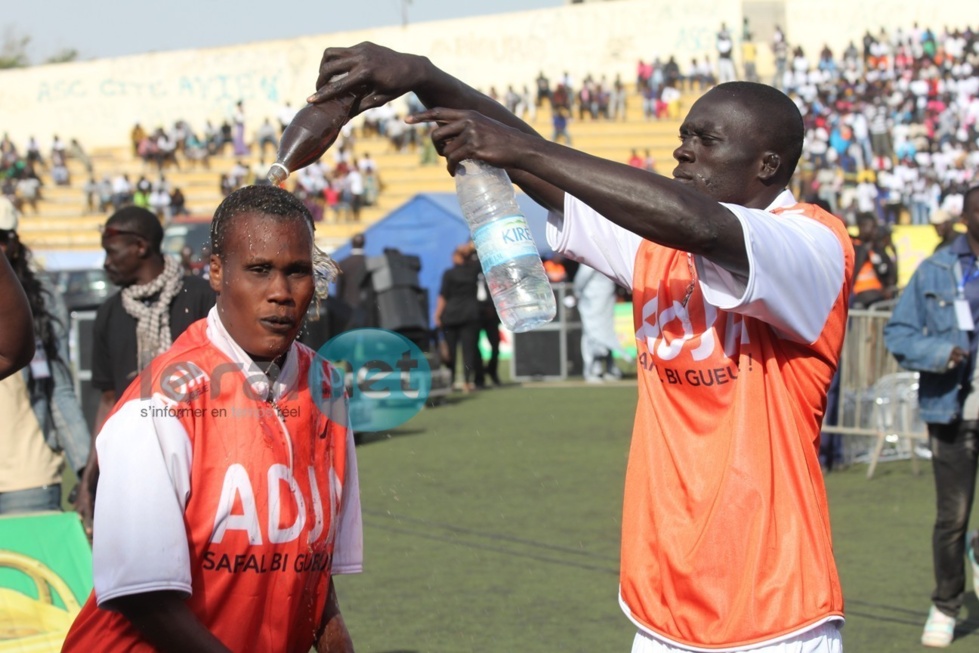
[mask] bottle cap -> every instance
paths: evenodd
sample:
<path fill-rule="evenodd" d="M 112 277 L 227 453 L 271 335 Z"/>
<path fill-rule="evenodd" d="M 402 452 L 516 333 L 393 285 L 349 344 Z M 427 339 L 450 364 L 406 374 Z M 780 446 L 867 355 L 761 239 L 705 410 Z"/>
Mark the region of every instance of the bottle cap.
<path fill-rule="evenodd" d="M 277 186 L 284 182 L 289 177 L 289 172 L 281 163 L 275 162 L 270 168 L 267 174 L 267 178 L 270 183 Z"/>

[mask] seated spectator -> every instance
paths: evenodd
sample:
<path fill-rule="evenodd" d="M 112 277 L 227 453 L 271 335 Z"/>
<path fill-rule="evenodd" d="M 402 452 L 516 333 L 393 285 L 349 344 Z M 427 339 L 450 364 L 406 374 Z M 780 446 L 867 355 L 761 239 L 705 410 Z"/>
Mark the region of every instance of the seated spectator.
<path fill-rule="evenodd" d="M 159 149 L 156 140 L 150 136 L 146 135 L 137 143 L 137 154 L 145 164 L 156 163 L 159 167 Z"/>
<path fill-rule="evenodd" d="M 17 182 L 16 189 L 17 194 L 25 206 L 29 205 L 34 213 L 38 214 L 38 207 L 37 203 L 41 196 L 41 191 L 42 181 L 32 172 L 26 174 Z"/>
<path fill-rule="evenodd" d="M 93 169 L 91 159 L 77 139 L 71 139 L 68 151 L 68 157 L 78 161 L 82 164 L 89 175 L 92 175 Z"/>
<path fill-rule="evenodd" d="M 39 145 L 35 137 L 33 135 L 29 137 L 26 152 L 26 160 L 29 165 L 44 167 L 47 167 L 41 154 Z"/>
<path fill-rule="evenodd" d="M 363 202 L 365 206 L 373 206 L 377 204 L 378 199 L 382 186 L 380 179 L 375 170 L 370 169 L 363 173 L 364 193 L 364 197 Z"/>
<path fill-rule="evenodd" d="M 356 167 L 352 167 L 344 179 L 344 184 L 341 192 L 346 195 L 346 199 L 349 203 L 351 216 L 354 222 L 360 222 L 360 212 L 363 205 L 364 195 L 365 189 L 364 188 L 363 175 Z"/>
<path fill-rule="evenodd" d="M 153 188 L 152 185 L 144 175 L 141 175 L 135 185 L 132 197 L 132 203 L 136 206 L 143 208 L 149 208 L 149 198 Z"/>
<path fill-rule="evenodd" d="M 99 185 L 93 176 L 90 176 L 88 180 L 84 184 L 82 189 L 85 194 L 86 201 L 85 204 L 85 213 L 95 213 L 98 204 L 99 192 Z"/>
<path fill-rule="evenodd" d="M 294 108 L 293 108 L 290 102 L 286 101 L 281 109 L 277 112 L 277 118 L 280 129 L 280 133 L 283 132 L 295 116 L 298 111 Z"/>
<path fill-rule="evenodd" d="M 266 118 L 256 132 L 255 140 L 259 154 L 259 161 L 264 164 L 265 156 L 266 146 L 271 146 L 274 161 L 275 152 L 278 146 L 278 140 L 277 131 L 268 118 Z"/>
<path fill-rule="evenodd" d="M 680 107 L 681 93 L 677 88 L 668 86 L 662 89 L 661 99 L 665 114 L 670 119 L 675 120 L 679 118 L 680 114 Z"/>
<path fill-rule="evenodd" d="M 187 215 L 188 213 L 185 196 L 180 188 L 175 188 L 170 195 L 170 209 L 173 216 Z"/>
<path fill-rule="evenodd" d="M 139 123 L 136 123 L 131 131 L 130 136 L 133 149 L 133 157 L 144 157 L 140 149 L 144 140 L 147 136 L 146 132 Z"/>
<path fill-rule="evenodd" d="M 157 131 L 155 139 L 157 148 L 157 163 L 158 169 L 162 171 L 166 165 L 173 165 L 178 171 L 180 167 L 176 156 L 177 144 L 162 128 Z"/>
<path fill-rule="evenodd" d="M 14 206 L 18 213 L 23 212 L 23 200 L 17 195 L 16 186 L 16 182 L 13 178 L 9 177 L 2 180 L 0 187 L 0 193 Z"/>
<path fill-rule="evenodd" d="M 134 189 L 126 173 L 113 177 L 112 184 L 112 201 L 113 211 L 118 211 L 119 209 L 132 203 Z"/>
<path fill-rule="evenodd" d="M 184 157 L 191 163 L 191 167 L 195 168 L 199 162 L 205 170 L 210 168 L 210 152 L 207 143 L 203 141 L 191 130 L 189 130 L 184 140 Z"/>
<path fill-rule="evenodd" d="M 105 213 L 112 206 L 113 198 L 113 185 L 108 176 L 103 176 L 98 185 L 99 212 Z"/>
<path fill-rule="evenodd" d="M 237 189 L 246 183 L 249 172 L 248 168 L 241 159 L 238 159 L 228 174 L 229 181 L 233 189 Z"/>
<path fill-rule="evenodd" d="M 219 189 L 223 198 L 229 195 L 236 189 L 231 179 L 228 174 L 222 173 L 219 179 Z"/>
<path fill-rule="evenodd" d="M 51 149 L 51 154 L 52 162 L 64 164 L 66 160 L 66 155 L 65 146 L 58 135 L 54 134 Z"/>
<path fill-rule="evenodd" d="M 70 173 L 63 159 L 58 159 L 53 161 L 51 172 L 53 182 L 58 186 L 70 186 Z"/>
<path fill-rule="evenodd" d="M 654 156 L 651 154 L 651 150 L 647 148 L 645 151 L 644 164 L 643 166 L 646 171 L 651 172 L 656 172 L 656 165 Z"/>
<path fill-rule="evenodd" d="M 166 225 L 170 222 L 171 216 L 170 208 L 171 198 L 169 194 L 162 185 L 158 185 L 153 188 L 148 198 L 149 204 L 149 209 L 154 212 L 162 224 Z"/>
<path fill-rule="evenodd" d="M 340 194 L 335 184 L 330 183 L 323 190 L 324 201 L 327 209 L 333 212 L 334 222 L 339 223 L 341 210 L 339 205 L 340 201 Z"/>

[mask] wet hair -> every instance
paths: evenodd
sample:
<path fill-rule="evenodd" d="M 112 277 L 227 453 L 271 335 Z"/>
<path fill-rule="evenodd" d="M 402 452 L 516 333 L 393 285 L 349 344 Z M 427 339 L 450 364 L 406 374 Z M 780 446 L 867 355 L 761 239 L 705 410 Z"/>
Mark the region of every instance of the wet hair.
<path fill-rule="evenodd" d="M 163 227 L 155 214 L 144 208 L 133 206 L 127 206 L 113 213 L 106 222 L 106 228 L 112 227 L 129 232 L 147 241 L 153 253 L 160 253 L 163 236 Z"/>
<path fill-rule="evenodd" d="M 739 102 L 751 112 L 756 133 L 764 143 L 764 147 L 778 153 L 781 158 L 781 165 L 775 179 L 787 184 L 794 172 L 802 153 L 805 130 L 803 119 L 798 106 L 783 92 L 766 84 L 742 81 L 721 84 L 715 87 L 712 92 L 720 92 Z"/>
<path fill-rule="evenodd" d="M 51 294 L 51 290 L 42 283 L 41 279 L 34 270 L 31 249 L 22 243 L 16 233 L 12 232 L 12 238 L 8 241 L 7 258 L 14 273 L 26 294 L 32 315 L 35 335 L 39 341 L 50 364 L 58 364 L 67 365 L 67 361 L 62 360 L 59 353 L 56 329 L 64 329 L 64 325 L 51 309 L 54 300 Z M 49 396 L 54 386 L 46 386 L 45 390 Z"/>
<path fill-rule="evenodd" d="M 229 194 L 216 209 L 210 225 L 210 244 L 212 253 L 224 260 L 228 235 L 236 218 L 248 214 L 258 214 L 282 222 L 290 220 L 303 220 L 309 228 L 312 245 L 312 258 L 317 297 L 325 297 L 329 283 L 335 279 L 338 269 L 334 261 L 324 252 L 317 247 L 313 238 L 314 225 L 311 213 L 299 198 L 285 190 L 272 185 L 255 185 L 240 188 Z"/>

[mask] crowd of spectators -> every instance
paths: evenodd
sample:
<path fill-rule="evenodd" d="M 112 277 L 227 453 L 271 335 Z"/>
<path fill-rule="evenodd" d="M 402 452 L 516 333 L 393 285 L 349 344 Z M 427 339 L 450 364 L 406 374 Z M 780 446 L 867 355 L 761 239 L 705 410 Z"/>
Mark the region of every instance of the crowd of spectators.
<path fill-rule="evenodd" d="M 162 222 L 167 222 L 174 216 L 186 213 L 186 200 L 182 191 L 168 182 L 160 164 L 157 178 L 151 182 L 144 173 L 135 183 L 125 172 L 103 174 L 97 179 L 92 159 L 77 139 L 71 139 L 67 146 L 57 134 L 53 136 L 48 157 L 45 156 L 36 138 L 29 135 L 22 153 L 6 132 L 0 142 L 0 192 L 20 211 L 28 209 L 36 216 L 39 212 L 38 202 L 44 199 L 45 176 L 49 177 L 51 185 L 80 188 L 84 198 L 82 212 L 89 214 L 111 212 L 128 205 L 135 205 L 154 211 Z M 72 177 L 69 165 L 70 160 L 77 161 L 85 171 L 85 180 L 80 182 Z"/>
<path fill-rule="evenodd" d="M 926 224 L 938 208 L 954 216 L 961 212 L 961 192 L 978 179 L 977 125 L 979 109 L 979 41 L 976 30 L 968 28 L 934 30 L 914 24 L 910 29 L 880 30 L 836 53 L 826 45 L 813 60 L 777 27 L 771 45 L 776 70 L 769 82 L 793 97 L 805 117 L 807 133 L 803 162 L 793 188 L 802 198 L 817 199 L 854 226 L 860 213 L 872 213 L 885 225 L 901 223 Z M 136 123 L 130 133 L 133 156 L 144 161 L 144 173 L 134 182 L 123 172 L 94 173 L 91 159 L 75 138 L 67 145 L 55 134 L 47 154 L 32 135 L 21 152 L 6 133 L 0 143 L 0 176 L 3 192 L 18 208 L 36 213 L 47 179 L 49 184 L 82 187 L 85 212 L 106 212 L 131 203 L 154 210 L 164 221 L 187 210 L 184 194 L 165 179 L 168 170 L 210 170 L 212 157 L 235 156 L 235 165 L 214 175 L 222 196 L 247 183 L 263 183 L 281 134 L 297 111 L 287 101 L 273 117 L 265 117 L 247 140 L 242 102 L 219 124 L 209 120 L 198 130 L 183 119 L 149 130 Z M 360 123 L 345 126 L 336 144 L 321 161 L 292 176 L 288 183 L 321 220 L 359 221 L 362 208 L 376 203 L 383 186 L 375 161 L 356 149 L 356 135 L 384 137 L 392 152 L 419 151 L 421 164 L 438 163 L 427 138 L 432 125 L 404 123 L 403 116 L 423 109 L 417 97 L 412 95 L 365 112 Z M 717 33 L 714 51 L 695 57 L 685 72 L 673 56 L 637 63 L 634 94 L 640 99 L 646 120 L 679 116 L 682 93 L 703 91 L 726 78 L 756 79 L 756 46 L 746 20 L 737 41 L 724 24 Z M 542 70 L 531 85 L 509 85 L 502 95 L 492 86 L 486 93 L 526 120 L 534 121 L 542 106 L 551 110 L 552 140 L 570 143 L 569 120 L 626 120 L 630 94 L 620 76 L 586 74 L 579 83 L 566 71 L 553 83 Z M 81 161 L 86 173 L 83 181 L 72 179 L 67 161 Z M 648 151 L 641 168 L 654 169 Z M 640 166 L 640 157 L 634 154 L 629 163 Z"/>
<path fill-rule="evenodd" d="M 821 199 L 850 224 L 855 224 L 857 214 L 871 212 L 886 226 L 899 223 L 926 224 L 939 207 L 957 216 L 962 211 L 962 193 L 976 181 L 979 168 L 979 75 L 979 39 L 974 29 L 946 29 L 939 33 L 915 25 L 909 30 L 865 34 L 861 51 L 852 41 L 839 57 L 827 46 L 821 50 L 816 65 L 811 65 L 801 47 L 795 47 L 792 62 L 777 82 L 798 104 L 806 121 L 807 135 L 802 173 L 798 177 L 802 195 Z"/>
<path fill-rule="evenodd" d="M 192 169 L 211 170 L 211 157 L 226 157 L 229 152 L 236 158 L 231 168 L 216 175 L 218 189 L 222 197 L 245 185 L 268 183 L 266 177 L 268 167 L 274 160 L 280 137 L 296 113 L 288 101 L 277 113 L 275 120 L 266 116 L 249 141 L 244 135 L 244 110 L 242 102 L 236 105 L 235 117 L 216 125 L 208 120 L 200 134 L 184 119 L 177 120 L 170 129 L 159 128 L 148 134 L 139 123 L 132 129 L 131 138 L 134 156 L 141 158 L 148 167 L 156 166 L 162 176 L 164 169 L 172 168 L 180 170 L 182 165 Z M 359 221 L 361 208 L 375 205 L 382 187 L 376 164 L 367 152 L 359 156 L 354 154 L 355 133 L 353 126 L 348 124 L 343 129 L 336 143 L 323 159 L 299 171 L 286 183 L 306 203 L 317 220 L 330 218 L 336 222 Z M 400 114 L 394 113 L 382 119 L 389 106 L 375 111 L 373 124 L 365 122 L 362 131 L 387 135 L 399 151 L 410 144 L 403 136 L 409 131 Z M 414 146 L 421 138 L 412 138 L 410 142 Z"/>

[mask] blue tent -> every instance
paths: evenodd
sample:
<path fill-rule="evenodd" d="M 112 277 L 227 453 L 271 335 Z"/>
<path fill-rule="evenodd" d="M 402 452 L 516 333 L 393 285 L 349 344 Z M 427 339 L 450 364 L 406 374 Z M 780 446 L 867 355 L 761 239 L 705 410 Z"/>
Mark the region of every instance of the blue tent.
<path fill-rule="evenodd" d="M 422 287 L 428 291 L 430 320 L 433 319 L 435 303 L 444 271 L 452 266 L 451 256 L 454 248 L 470 239 L 470 231 L 454 193 L 424 193 L 415 196 L 364 230 L 366 242 L 365 251 L 366 256 L 379 256 L 387 248 L 398 249 L 402 254 L 419 256 L 421 263 L 419 280 Z M 545 231 L 547 211 L 524 194 L 517 194 L 518 203 L 528 222 L 539 250 L 544 258 L 553 252 L 546 242 Z M 341 260 L 349 255 L 351 247 L 348 243 L 331 253 L 334 260 Z"/>

